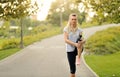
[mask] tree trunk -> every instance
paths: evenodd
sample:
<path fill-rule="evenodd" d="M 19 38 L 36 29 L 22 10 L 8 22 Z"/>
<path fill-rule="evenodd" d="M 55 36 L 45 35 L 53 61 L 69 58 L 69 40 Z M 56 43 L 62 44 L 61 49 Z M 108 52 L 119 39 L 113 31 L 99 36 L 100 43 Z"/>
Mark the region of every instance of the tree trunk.
<path fill-rule="evenodd" d="M 20 34 L 21 32 L 20 36 L 21 40 L 20 41 L 20 48 L 24 48 L 23 41 L 23 29 L 22 18 L 20 18 L 20 28 L 21 26 L 20 30 L 21 28 Z"/>

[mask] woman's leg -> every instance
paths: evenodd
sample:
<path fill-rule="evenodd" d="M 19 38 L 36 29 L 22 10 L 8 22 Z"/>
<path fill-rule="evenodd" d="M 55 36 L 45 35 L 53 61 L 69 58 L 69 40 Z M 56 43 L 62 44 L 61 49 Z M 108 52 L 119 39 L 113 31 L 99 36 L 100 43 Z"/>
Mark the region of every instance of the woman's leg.
<path fill-rule="evenodd" d="M 77 48 L 78 55 L 76 56 L 79 58 L 80 58 L 82 51 L 82 46 L 79 47 L 81 48 Z"/>
<path fill-rule="evenodd" d="M 75 77 L 75 74 L 71 74 L 70 77 Z"/>
<path fill-rule="evenodd" d="M 77 42 L 80 44 L 79 48 L 77 48 L 77 53 L 78 53 L 76 57 L 76 64 L 79 65 L 80 65 L 80 58 L 83 51 L 83 46 L 85 42 L 84 40 L 82 41 Z"/>
<path fill-rule="evenodd" d="M 76 62 L 76 56 L 75 52 L 67 52 L 67 55 L 70 68 L 70 74 L 71 72 L 70 76 L 72 77 L 75 77 L 76 67 L 75 60 Z"/>
<path fill-rule="evenodd" d="M 83 46 L 81 45 L 78 49 L 77 47 L 77 51 L 76 62 L 77 65 L 80 65 L 80 59 L 81 55 L 83 48 L 82 50 Z"/>

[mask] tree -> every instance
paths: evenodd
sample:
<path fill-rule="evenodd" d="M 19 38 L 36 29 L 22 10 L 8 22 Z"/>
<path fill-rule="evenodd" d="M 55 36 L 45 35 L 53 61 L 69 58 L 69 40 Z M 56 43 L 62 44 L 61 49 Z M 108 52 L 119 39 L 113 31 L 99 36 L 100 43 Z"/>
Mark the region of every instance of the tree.
<path fill-rule="evenodd" d="M 33 5 L 31 1 L 32 0 L 0 0 L 0 19 L 6 20 L 10 20 L 11 18 L 15 18 L 20 19 L 21 33 L 21 40 L 20 45 L 21 43 L 21 48 L 23 48 L 23 28 L 21 27 L 23 27 L 22 23 L 22 19 L 25 17 L 35 13 L 37 13 L 35 12 L 39 9 L 38 8 L 36 1 Z"/>
<path fill-rule="evenodd" d="M 106 20 L 114 23 L 120 23 L 120 0 L 108 0 L 110 1 L 106 0 L 76 0 L 77 3 L 83 3 L 85 7 L 86 5 L 87 9 L 92 9 L 96 12 L 96 16 L 95 17 L 101 22 L 105 20 L 103 19 L 108 19 Z"/>
<path fill-rule="evenodd" d="M 80 16 L 81 15 L 80 11 L 79 10 L 77 2 L 76 4 L 75 1 L 71 0 L 57 0 L 53 2 L 50 9 L 48 14 L 47 19 L 50 23 L 60 26 L 62 26 L 62 21 L 68 21 L 68 18 L 71 13 L 74 13 L 72 12 L 79 14 L 77 15 Z M 81 18 L 79 16 L 78 18 L 78 20 L 81 20 L 82 16 Z M 83 18 L 84 16 L 85 18 L 85 14 L 81 14 L 83 15 L 84 15 Z"/>

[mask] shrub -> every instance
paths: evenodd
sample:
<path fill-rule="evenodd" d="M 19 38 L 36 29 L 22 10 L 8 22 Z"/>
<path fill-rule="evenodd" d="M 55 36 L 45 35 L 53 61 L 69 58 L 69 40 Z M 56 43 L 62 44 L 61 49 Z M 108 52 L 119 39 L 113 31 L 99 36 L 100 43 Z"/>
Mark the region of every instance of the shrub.
<path fill-rule="evenodd" d="M 109 54 L 117 52 L 115 51 L 120 51 L 120 39 L 119 41 L 120 37 L 120 27 L 116 27 L 114 28 L 109 28 L 109 29 L 97 32 L 92 36 L 90 37 L 86 43 L 86 47 L 84 48 L 88 49 L 86 50 L 92 52 L 96 54 Z"/>
<path fill-rule="evenodd" d="M 18 47 L 19 43 L 20 42 L 16 39 L 9 39 L 5 41 L 4 41 L 1 46 L 1 49 L 7 49 L 14 48 Z"/>

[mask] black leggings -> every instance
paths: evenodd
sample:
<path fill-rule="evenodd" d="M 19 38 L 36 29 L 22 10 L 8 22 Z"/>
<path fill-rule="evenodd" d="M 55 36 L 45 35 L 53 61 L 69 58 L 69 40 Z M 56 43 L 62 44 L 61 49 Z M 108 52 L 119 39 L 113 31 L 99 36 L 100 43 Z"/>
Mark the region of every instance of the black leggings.
<path fill-rule="evenodd" d="M 67 52 L 67 56 L 70 68 L 70 70 L 71 74 L 75 74 L 76 70 L 76 63 L 75 65 L 76 60 L 77 50 L 76 49 L 72 52 Z"/>

